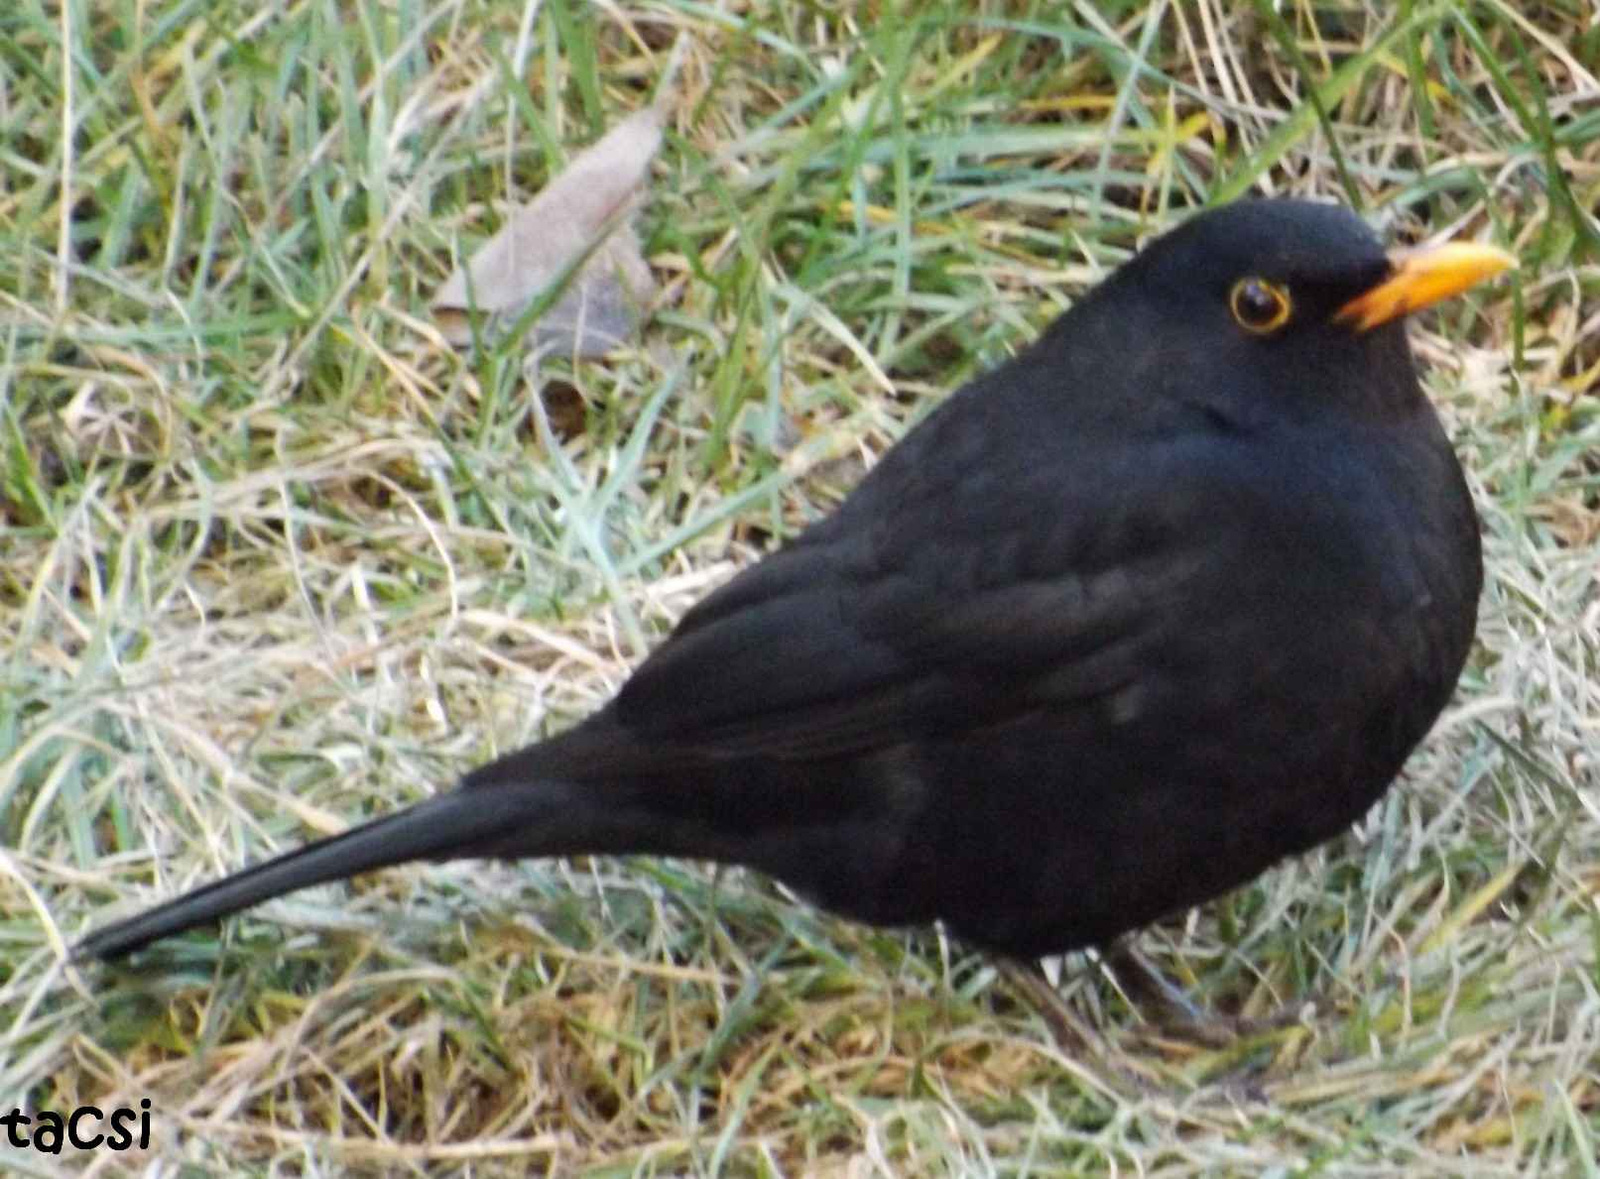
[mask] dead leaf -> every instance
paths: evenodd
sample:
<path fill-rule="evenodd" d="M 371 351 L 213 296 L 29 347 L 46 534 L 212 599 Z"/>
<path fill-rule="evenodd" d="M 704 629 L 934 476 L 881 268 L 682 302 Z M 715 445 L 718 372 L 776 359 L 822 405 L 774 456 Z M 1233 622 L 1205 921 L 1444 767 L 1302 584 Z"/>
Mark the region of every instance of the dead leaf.
<path fill-rule="evenodd" d="M 662 137 L 662 113 L 651 106 L 628 117 L 580 154 L 529 203 L 513 213 L 501 230 L 483 244 L 464 268 L 459 266 L 437 290 L 430 305 L 445 337 L 456 346 L 472 342 L 470 315 L 474 310 L 502 327 L 509 325 L 554 284 L 567 281 L 558 298 L 528 329 L 528 344 L 588 356 L 600 355 L 632 337 L 656 288 L 629 220 Z"/>

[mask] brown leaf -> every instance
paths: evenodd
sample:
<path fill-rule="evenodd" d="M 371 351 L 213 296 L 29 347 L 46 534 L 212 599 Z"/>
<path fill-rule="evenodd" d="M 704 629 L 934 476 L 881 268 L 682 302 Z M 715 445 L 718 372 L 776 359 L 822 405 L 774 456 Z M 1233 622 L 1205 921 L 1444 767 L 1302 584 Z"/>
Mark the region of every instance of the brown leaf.
<path fill-rule="evenodd" d="M 437 290 L 430 305 L 448 341 L 458 345 L 471 342 L 470 311 L 489 315 L 503 326 L 513 321 L 553 283 L 568 279 L 559 299 L 528 328 L 529 345 L 598 356 L 632 337 L 655 286 L 629 219 L 661 139 L 662 115 L 654 106 L 629 116 L 581 153 L 530 202 L 513 213 L 502 229 L 481 246 L 464 268 L 459 266 Z"/>

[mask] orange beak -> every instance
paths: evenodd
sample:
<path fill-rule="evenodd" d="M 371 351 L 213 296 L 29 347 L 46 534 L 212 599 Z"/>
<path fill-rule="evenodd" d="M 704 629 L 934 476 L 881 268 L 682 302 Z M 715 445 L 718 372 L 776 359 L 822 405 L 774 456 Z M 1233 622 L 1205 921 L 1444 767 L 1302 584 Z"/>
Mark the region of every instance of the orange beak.
<path fill-rule="evenodd" d="M 1393 272 L 1389 278 L 1343 305 L 1334 316 L 1337 321 L 1352 325 L 1357 332 L 1363 332 L 1456 295 L 1516 265 L 1515 256 L 1496 247 L 1474 243 L 1446 243 L 1441 245 L 1392 253 Z"/>

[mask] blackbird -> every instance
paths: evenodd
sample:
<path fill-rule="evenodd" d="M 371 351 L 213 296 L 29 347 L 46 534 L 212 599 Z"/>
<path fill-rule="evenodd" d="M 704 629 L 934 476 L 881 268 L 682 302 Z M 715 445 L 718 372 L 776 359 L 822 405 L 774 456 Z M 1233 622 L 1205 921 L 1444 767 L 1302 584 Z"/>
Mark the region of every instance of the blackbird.
<path fill-rule="evenodd" d="M 292 890 L 407 860 L 645 853 L 747 865 L 848 918 L 884 926 L 932 922 L 981 947 L 1024 958 L 1093 945 L 1212 897 L 1345 830 L 1383 793 L 1448 700 L 1472 641 L 1482 571 L 1477 521 L 1461 469 L 1414 372 L 1402 317 L 1510 266 L 1505 252 L 1466 243 L 1390 256 L 1352 211 L 1295 200 L 1249 200 L 1202 213 L 1148 246 L 1077 303 L 1015 358 L 959 390 L 893 447 L 835 511 L 698 603 L 604 708 L 572 729 L 469 772 L 458 789 L 227 877 L 85 937 L 77 952 L 106 960 Z"/>

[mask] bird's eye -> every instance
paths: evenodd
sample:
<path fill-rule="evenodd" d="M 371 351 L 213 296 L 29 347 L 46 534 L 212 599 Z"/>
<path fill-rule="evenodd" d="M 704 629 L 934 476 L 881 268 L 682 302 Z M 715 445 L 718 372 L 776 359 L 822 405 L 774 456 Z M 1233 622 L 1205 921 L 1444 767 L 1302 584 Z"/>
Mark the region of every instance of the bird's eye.
<path fill-rule="evenodd" d="M 1291 313 L 1291 302 L 1287 291 L 1277 285 L 1260 278 L 1248 277 L 1235 283 L 1230 294 L 1230 308 L 1237 323 L 1251 333 L 1264 334 L 1274 332 L 1287 322 Z"/>

